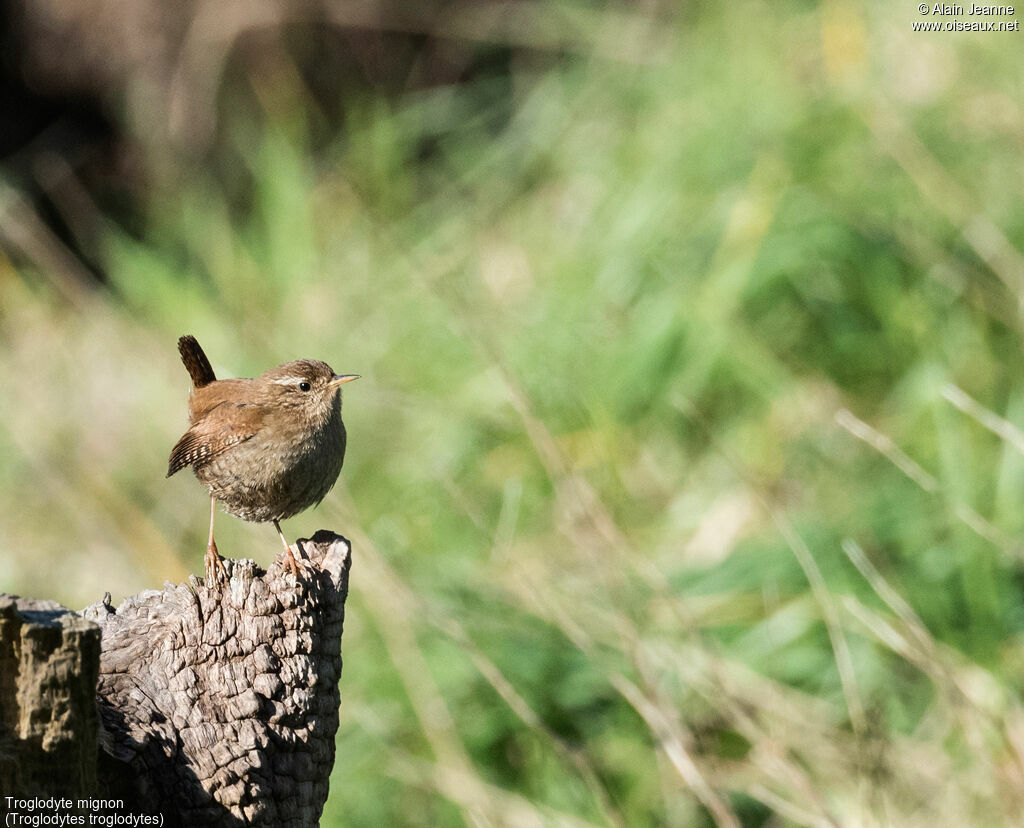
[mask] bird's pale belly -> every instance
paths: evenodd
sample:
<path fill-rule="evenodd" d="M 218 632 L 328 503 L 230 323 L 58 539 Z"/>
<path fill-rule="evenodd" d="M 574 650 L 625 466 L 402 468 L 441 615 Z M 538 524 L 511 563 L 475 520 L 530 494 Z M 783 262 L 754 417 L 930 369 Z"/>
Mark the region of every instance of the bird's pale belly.
<path fill-rule="evenodd" d="M 324 439 L 307 441 L 303 444 L 291 446 L 278 444 L 272 448 L 256 437 L 235 446 L 195 470 L 196 476 L 223 505 L 225 511 L 246 521 L 261 522 L 286 519 L 320 502 L 334 485 L 342 467 L 345 447 L 344 427 L 339 422 L 331 424 L 333 434 L 325 434 Z M 271 454 L 280 453 L 280 457 L 267 456 Z"/>

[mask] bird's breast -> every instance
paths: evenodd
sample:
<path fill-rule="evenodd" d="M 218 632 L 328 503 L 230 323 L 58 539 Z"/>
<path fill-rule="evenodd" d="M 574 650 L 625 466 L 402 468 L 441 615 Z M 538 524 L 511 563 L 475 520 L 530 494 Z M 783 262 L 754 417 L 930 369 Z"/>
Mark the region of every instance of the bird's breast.
<path fill-rule="evenodd" d="M 290 433 L 263 428 L 249 440 L 234 447 L 221 458 L 214 459 L 209 465 L 195 470 L 197 475 L 230 513 L 247 520 L 262 521 L 288 518 L 320 502 L 334 485 L 342 467 L 346 442 L 345 430 L 340 418 L 314 430 Z"/>

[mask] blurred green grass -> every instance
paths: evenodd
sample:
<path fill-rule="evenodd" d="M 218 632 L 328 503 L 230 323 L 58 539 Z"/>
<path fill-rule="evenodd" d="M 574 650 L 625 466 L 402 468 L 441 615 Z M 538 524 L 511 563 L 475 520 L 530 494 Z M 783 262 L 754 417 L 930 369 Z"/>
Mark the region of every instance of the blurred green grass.
<path fill-rule="evenodd" d="M 344 134 L 324 136 L 321 114 L 292 71 L 266 72 L 223 94 L 217 163 L 180 168 L 157 158 L 153 196 L 134 234 L 110 223 L 104 236 L 105 287 L 69 293 L 52 269 L 0 260 L 3 395 L 0 399 L 0 588 L 84 605 L 109 589 L 119 598 L 198 568 L 205 534 L 205 496 L 190 478 L 163 479 L 168 451 L 184 425 L 187 379 L 173 347 L 179 333 L 197 334 L 221 376 L 250 376 L 273 364 L 308 355 L 365 377 L 344 395 L 350 447 L 340 485 L 320 508 L 287 522 L 291 538 L 328 526 L 353 538 L 355 563 L 347 624 L 339 754 L 323 825 L 1014 825 L 1024 802 L 1022 545 L 1024 485 L 1021 317 L 1022 64 L 1014 36 L 911 35 L 910 13 L 881 4 L 741 4 L 694 6 L 676 19 L 629 10 L 559 60 L 513 66 L 507 74 L 390 98 L 347 99 Z M 271 530 L 222 517 L 217 528 L 225 554 L 275 554 Z"/>

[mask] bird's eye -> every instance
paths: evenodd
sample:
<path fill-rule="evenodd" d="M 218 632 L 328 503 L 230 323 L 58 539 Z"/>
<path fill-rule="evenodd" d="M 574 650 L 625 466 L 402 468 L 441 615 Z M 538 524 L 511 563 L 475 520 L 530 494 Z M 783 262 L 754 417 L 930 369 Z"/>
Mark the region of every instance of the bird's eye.
<path fill-rule="evenodd" d="M 311 384 L 306 381 L 299 382 L 300 391 L 307 392 L 311 390 Z"/>

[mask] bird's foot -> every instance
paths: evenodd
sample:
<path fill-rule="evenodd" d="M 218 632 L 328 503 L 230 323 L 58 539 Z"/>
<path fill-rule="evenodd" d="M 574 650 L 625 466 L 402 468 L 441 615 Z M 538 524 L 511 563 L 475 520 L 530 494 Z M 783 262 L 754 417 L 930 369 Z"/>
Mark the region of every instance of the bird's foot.
<path fill-rule="evenodd" d="M 285 560 L 285 564 L 295 578 L 297 583 L 299 577 L 300 570 L 306 570 L 308 567 L 307 561 L 296 558 L 290 546 L 287 546 L 284 553 Z"/>
<path fill-rule="evenodd" d="M 224 562 L 218 551 L 215 543 L 211 540 L 204 559 L 207 586 L 211 587 L 223 581 L 226 582 L 228 577 Z"/>

